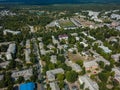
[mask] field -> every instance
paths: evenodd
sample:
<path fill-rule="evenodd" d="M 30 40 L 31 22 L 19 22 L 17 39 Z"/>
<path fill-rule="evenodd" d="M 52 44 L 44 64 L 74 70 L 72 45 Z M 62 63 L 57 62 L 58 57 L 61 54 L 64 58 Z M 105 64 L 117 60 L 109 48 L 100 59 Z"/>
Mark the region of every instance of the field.
<path fill-rule="evenodd" d="M 62 28 L 75 27 L 75 25 L 69 20 L 60 20 L 59 23 Z"/>
<path fill-rule="evenodd" d="M 79 60 L 88 61 L 89 60 L 93 60 L 94 58 L 93 57 L 89 57 L 83 56 L 79 53 L 76 54 L 68 53 L 68 56 L 71 61 L 75 62 Z"/>

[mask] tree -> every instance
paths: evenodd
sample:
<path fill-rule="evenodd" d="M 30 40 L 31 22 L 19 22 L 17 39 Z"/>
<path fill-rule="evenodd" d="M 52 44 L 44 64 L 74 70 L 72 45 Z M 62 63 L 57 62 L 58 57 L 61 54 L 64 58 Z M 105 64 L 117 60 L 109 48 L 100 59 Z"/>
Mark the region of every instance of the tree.
<path fill-rule="evenodd" d="M 13 85 L 9 85 L 7 89 L 8 90 L 13 90 Z"/>
<path fill-rule="evenodd" d="M 61 81 L 64 80 L 64 74 L 58 74 L 57 76 L 57 80 Z"/>
<path fill-rule="evenodd" d="M 110 65 L 106 65 L 105 68 L 106 71 L 111 71 L 112 67 Z"/>
<path fill-rule="evenodd" d="M 76 63 L 82 67 L 83 65 L 83 60 L 78 60 Z"/>
<path fill-rule="evenodd" d="M 80 85 L 80 89 L 84 89 L 84 87 L 85 83 L 83 83 Z"/>
<path fill-rule="evenodd" d="M 110 75 L 110 73 L 108 72 L 102 72 L 98 74 L 99 79 L 103 82 L 107 82 Z"/>
<path fill-rule="evenodd" d="M 64 86 L 64 81 L 60 81 L 59 83 L 59 87 L 62 89 Z"/>
<path fill-rule="evenodd" d="M 49 66 L 49 70 L 54 69 L 55 69 L 55 65 L 51 63 L 49 63 L 48 68 Z"/>
<path fill-rule="evenodd" d="M 100 67 L 100 68 L 104 68 L 104 64 L 105 65 L 103 61 L 99 61 L 98 63 Z"/>
<path fill-rule="evenodd" d="M 23 82 L 24 82 L 24 77 L 20 76 L 19 77 L 17 80 L 17 81 L 19 84 Z"/>
<path fill-rule="evenodd" d="M 16 61 L 13 60 L 12 59 L 7 67 L 7 69 L 12 69 L 16 67 Z"/>
<path fill-rule="evenodd" d="M 78 74 L 74 71 L 67 71 L 66 73 L 66 77 L 67 81 L 73 83 L 77 80 L 78 76 Z"/>

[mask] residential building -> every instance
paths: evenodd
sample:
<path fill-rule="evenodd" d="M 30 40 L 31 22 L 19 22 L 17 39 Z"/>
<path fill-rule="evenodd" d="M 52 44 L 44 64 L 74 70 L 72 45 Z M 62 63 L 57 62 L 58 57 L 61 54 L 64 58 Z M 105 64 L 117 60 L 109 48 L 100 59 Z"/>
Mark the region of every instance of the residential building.
<path fill-rule="evenodd" d="M 102 57 L 102 56 L 97 57 L 99 58 L 94 59 L 94 61 L 99 62 L 101 61 L 104 62 L 105 65 L 110 65 L 110 62 Z"/>
<path fill-rule="evenodd" d="M 31 63 L 30 58 L 31 51 L 30 46 L 30 40 L 27 40 L 26 43 L 26 49 L 24 50 L 25 52 L 25 57 L 26 63 Z"/>
<path fill-rule="evenodd" d="M 50 85 L 51 90 L 60 90 L 60 89 L 56 82 L 51 82 Z"/>
<path fill-rule="evenodd" d="M 55 75 L 61 73 L 65 74 L 64 73 L 64 70 L 61 68 L 57 68 L 59 69 L 50 70 L 46 72 L 47 77 L 48 81 L 54 81 L 55 79 Z"/>
<path fill-rule="evenodd" d="M 57 63 L 57 56 L 56 55 L 52 55 L 50 61 L 53 63 Z"/>
<path fill-rule="evenodd" d="M 107 47 L 103 46 L 99 46 L 99 48 L 100 48 L 106 53 L 111 53 L 112 51 Z"/>
<path fill-rule="evenodd" d="M 64 34 L 63 35 L 59 35 L 58 37 L 60 41 L 64 39 L 64 40 L 68 40 L 68 35 Z"/>
<path fill-rule="evenodd" d="M 112 14 L 111 17 L 113 19 L 119 20 L 120 19 L 120 15 L 118 14 Z"/>
<path fill-rule="evenodd" d="M 84 66 L 86 70 L 90 70 L 95 69 L 99 67 L 96 61 L 94 60 L 90 61 L 86 61 L 83 63 L 83 67 Z"/>
<path fill-rule="evenodd" d="M 66 62 L 65 63 L 69 66 L 73 68 L 71 69 L 77 72 L 81 72 L 83 70 L 81 68 L 78 64 L 74 63 L 71 61 L 66 60 Z"/>
<path fill-rule="evenodd" d="M 2 32 L 4 33 L 2 34 L 7 35 L 7 33 L 10 33 L 14 35 L 17 35 L 21 33 L 21 31 L 14 31 L 7 29 Z"/>
<path fill-rule="evenodd" d="M 89 90 L 99 90 L 99 87 L 97 83 L 91 80 L 88 76 L 84 75 L 85 76 L 79 76 L 79 80 L 80 84 L 83 84 L 84 82 L 84 89 L 87 88 L 89 88 Z"/>
<path fill-rule="evenodd" d="M 4 76 L 5 75 L 0 75 L 0 81 L 3 80 Z"/>
<path fill-rule="evenodd" d="M 28 80 L 33 74 L 33 73 L 32 69 L 25 69 L 27 70 L 17 71 L 13 72 L 11 76 L 12 76 L 12 79 L 13 77 L 16 81 L 20 76 L 23 76 L 25 80 Z"/>
<path fill-rule="evenodd" d="M 11 62 L 7 61 L 5 62 L 0 63 L 0 67 L 2 68 L 6 68 L 9 64 Z"/>
<path fill-rule="evenodd" d="M 120 68 L 112 68 L 112 72 L 113 70 L 115 72 L 114 79 L 120 83 Z"/>

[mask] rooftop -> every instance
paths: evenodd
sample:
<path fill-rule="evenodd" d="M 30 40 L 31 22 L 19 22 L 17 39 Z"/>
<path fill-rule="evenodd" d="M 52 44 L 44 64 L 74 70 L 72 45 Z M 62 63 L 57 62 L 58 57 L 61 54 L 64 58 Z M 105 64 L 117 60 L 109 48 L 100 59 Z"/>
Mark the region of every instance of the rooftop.
<path fill-rule="evenodd" d="M 79 76 L 79 80 L 80 84 L 83 84 L 84 82 L 84 88 L 89 88 L 89 90 L 99 90 L 99 87 L 96 82 L 92 81 L 88 76 L 84 75 L 85 76 Z"/>

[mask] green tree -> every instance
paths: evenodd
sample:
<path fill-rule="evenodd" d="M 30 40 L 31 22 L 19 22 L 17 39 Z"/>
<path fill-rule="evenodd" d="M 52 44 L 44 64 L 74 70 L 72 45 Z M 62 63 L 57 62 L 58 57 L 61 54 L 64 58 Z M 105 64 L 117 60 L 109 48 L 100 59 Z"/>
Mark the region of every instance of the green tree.
<path fill-rule="evenodd" d="M 100 68 L 104 68 L 104 64 L 105 65 L 103 61 L 99 61 L 98 63 L 100 67 Z"/>
<path fill-rule="evenodd" d="M 67 81 L 72 83 L 76 81 L 78 77 L 78 74 L 74 71 L 67 71 L 66 73 L 66 77 Z"/>
<path fill-rule="evenodd" d="M 77 62 L 76 63 L 82 67 L 83 65 L 83 60 L 77 60 Z"/>
<path fill-rule="evenodd" d="M 64 74 L 58 74 L 57 76 L 57 80 L 61 81 L 64 80 Z"/>
<path fill-rule="evenodd" d="M 17 80 L 17 81 L 19 84 L 23 82 L 24 82 L 24 77 L 20 76 L 19 77 Z"/>

